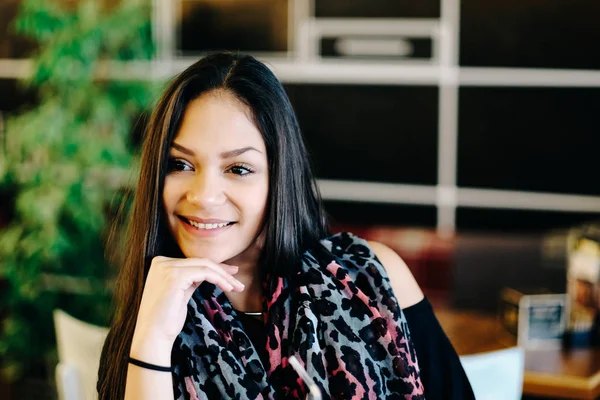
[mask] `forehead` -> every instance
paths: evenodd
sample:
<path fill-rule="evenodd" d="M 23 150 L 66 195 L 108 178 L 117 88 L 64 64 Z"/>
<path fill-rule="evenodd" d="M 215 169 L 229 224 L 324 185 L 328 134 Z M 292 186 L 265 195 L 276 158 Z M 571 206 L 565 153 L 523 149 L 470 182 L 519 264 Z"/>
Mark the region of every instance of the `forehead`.
<path fill-rule="evenodd" d="M 253 146 L 263 151 L 265 147 L 264 141 L 260 132 L 252 119 L 252 113 L 248 106 L 244 104 L 227 91 L 220 90 L 203 94 L 188 104 L 179 130 L 175 138 L 176 142 L 195 151 L 224 151 L 246 146 Z"/>

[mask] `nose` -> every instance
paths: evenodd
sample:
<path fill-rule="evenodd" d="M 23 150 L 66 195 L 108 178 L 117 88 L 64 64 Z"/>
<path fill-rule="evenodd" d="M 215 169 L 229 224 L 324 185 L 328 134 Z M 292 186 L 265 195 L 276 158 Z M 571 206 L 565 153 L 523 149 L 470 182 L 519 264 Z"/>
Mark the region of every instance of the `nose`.
<path fill-rule="evenodd" d="M 190 182 L 186 195 L 186 199 L 191 203 L 200 208 L 209 208 L 221 205 L 225 202 L 226 197 L 224 193 L 224 187 L 221 179 L 208 171 L 204 170 L 205 171 L 198 171 Z"/>

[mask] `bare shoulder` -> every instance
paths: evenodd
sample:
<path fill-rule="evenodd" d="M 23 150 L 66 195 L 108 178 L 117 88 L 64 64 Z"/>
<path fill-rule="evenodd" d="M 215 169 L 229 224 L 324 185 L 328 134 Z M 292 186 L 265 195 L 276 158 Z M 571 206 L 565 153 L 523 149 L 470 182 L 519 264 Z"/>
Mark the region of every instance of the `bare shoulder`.
<path fill-rule="evenodd" d="M 413 305 L 419 302 L 423 299 L 424 295 L 422 291 L 404 260 L 393 250 L 381 243 L 377 242 L 369 241 L 368 244 L 384 267 L 388 275 L 392 289 L 402 309 L 404 309 Z"/>

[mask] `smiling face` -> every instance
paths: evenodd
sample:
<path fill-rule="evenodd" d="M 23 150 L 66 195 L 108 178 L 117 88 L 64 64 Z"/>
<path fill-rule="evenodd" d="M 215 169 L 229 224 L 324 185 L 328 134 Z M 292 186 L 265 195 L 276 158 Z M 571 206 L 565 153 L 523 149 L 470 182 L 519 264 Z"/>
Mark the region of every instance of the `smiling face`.
<path fill-rule="evenodd" d="M 251 110 L 225 90 L 203 94 L 188 105 L 180 128 L 172 144 L 168 169 L 164 184 L 163 201 L 171 232 L 185 257 L 208 258 L 217 263 L 226 262 L 232 265 L 255 264 L 260 253 L 256 242 L 264 222 L 269 188 L 269 174 L 266 148 L 261 134 L 251 119 Z"/>

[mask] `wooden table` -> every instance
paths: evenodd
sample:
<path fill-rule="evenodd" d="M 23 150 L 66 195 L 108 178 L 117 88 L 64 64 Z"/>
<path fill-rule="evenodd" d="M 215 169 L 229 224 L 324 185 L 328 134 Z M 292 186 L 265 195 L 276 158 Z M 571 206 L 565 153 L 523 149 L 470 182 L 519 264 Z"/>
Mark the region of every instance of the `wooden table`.
<path fill-rule="evenodd" d="M 566 350 L 559 349 L 555 350 L 528 350 L 525 354 L 525 365 L 523 395 L 529 395 L 584 399 L 596 399 L 600 394 L 600 349 L 586 349 Z M 459 355 L 465 355 L 502 349 L 510 346 L 495 316 L 467 311 L 453 311 L 446 308 L 435 307 L 436 315 Z"/>

